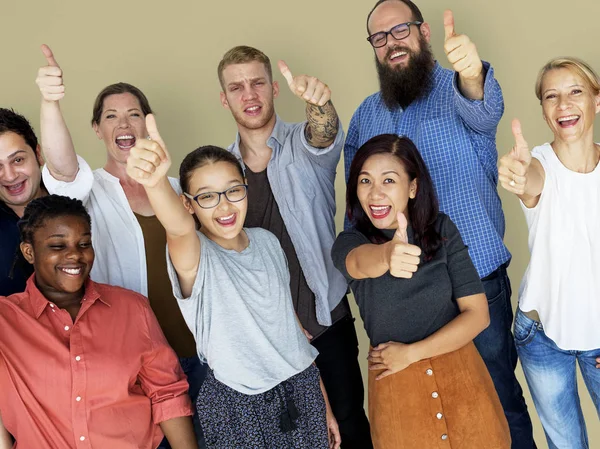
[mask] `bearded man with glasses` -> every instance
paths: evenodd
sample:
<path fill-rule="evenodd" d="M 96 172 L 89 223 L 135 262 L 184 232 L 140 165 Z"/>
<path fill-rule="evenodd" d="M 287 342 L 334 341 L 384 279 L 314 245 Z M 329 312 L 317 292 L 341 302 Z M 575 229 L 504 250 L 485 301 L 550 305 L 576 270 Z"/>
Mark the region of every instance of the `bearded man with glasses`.
<path fill-rule="evenodd" d="M 279 95 L 279 84 L 273 78 L 270 60 L 262 51 L 246 46 L 231 48 L 223 57 L 218 67 L 218 75 L 222 90 L 220 97 L 222 106 L 230 111 L 236 123 L 238 132 L 236 141 L 227 149 L 242 160 L 248 185 L 248 208 L 245 227 L 261 227 L 270 231 L 278 238 L 286 255 L 290 272 L 290 285 L 294 308 L 308 338 L 319 353 L 316 360 L 333 412 L 338 423 L 344 449 L 372 449 L 369 424 L 364 409 L 364 390 L 358 360 L 358 341 L 346 294 L 347 282 L 333 264 L 330 252 L 336 236 L 334 219 L 336 207 L 334 185 L 337 165 L 342 151 L 344 134 L 327 85 L 317 78 L 304 75 L 293 75 L 284 61 L 279 61 L 278 67 L 292 93 L 301 100 L 306 109 L 306 121 L 299 123 L 286 123 L 275 113 L 274 100 Z"/>
<path fill-rule="evenodd" d="M 492 377 L 510 427 L 513 448 L 534 448 L 532 427 L 520 386 L 514 373 L 518 357 L 510 329 L 513 317 L 510 285 L 506 270 L 512 256 L 503 243 L 505 225 L 501 202 L 497 192 L 497 167 L 496 130 L 504 110 L 503 96 L 491 66 L 480 59 L 475 44 L 465 35 L 457 34 L 454 29 L 454 18 L 451 11 L 444 12 L 445 52 L 453 70 L 445 69 L 435 61 L 430 46 L 431 29 L 416 5 L 409 0 L 379 0 L 367 16 L 368 42 L 372 45 L 380 84 L 380 91 L 368 97 L 359 107 L 351 119 L 344 150 L 346 181 L 352 160 L 358 149 L 373 136 L 390 133 L 407 136 L 416 144 L 430 171 L 442 211 L 456 223 L 485 289 L 488 300 L 491 323 L 474 341 Z M 346 219 L 346 228 L 352 225 Z"/>

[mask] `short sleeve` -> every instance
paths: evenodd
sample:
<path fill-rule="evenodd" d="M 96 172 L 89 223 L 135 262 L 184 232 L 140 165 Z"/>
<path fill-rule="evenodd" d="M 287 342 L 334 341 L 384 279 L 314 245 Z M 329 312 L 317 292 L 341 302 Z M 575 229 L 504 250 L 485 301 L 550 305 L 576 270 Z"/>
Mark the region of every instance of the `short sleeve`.
<path fill-rule="evenodd" d="M 46 164 L 42 170 L 42 176 L 44 185 L 50 194 L 61 195 L 81 200 L 85 204 L 88 199 L 94 183 L 94 175 L 89 165 L 81 156 L 77 155 L 78 167 L 78 171 L 74 180 L 70 182 L 60 181 L 53 177 Z"/>
<path fill-rule="evenodd" d="M 346 267 L 346 259 L 348 255 L 353 249 L 370 242 L 364 235 L 355 229 L 353 228 L 339 234 L 334 243 L 331 252 L 331 254 L 334 266 L 343 274 L 346 279 L 350 281 L 355 280 L 349 274 Z"/>
<path fill-rule="evenodd" d="M 456 226 L 449 217 L 444 215 L 442 219 L 441 230 L 442 239 L 447 252 L 447 259 L 448 271 L 452 286 L 454 300 L 464 297 L 485 292 L 478 274 L 469 255 L 467 246 L 464 243 Z"/>

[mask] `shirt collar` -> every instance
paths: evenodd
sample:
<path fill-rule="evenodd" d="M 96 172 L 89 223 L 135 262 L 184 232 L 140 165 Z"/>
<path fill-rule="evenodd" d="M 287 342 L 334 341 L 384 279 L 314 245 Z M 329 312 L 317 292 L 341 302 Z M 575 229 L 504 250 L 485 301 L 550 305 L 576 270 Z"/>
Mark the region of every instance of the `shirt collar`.
<path fill-rule="evenodd" d="M 279 149 L 283 147 L 286 137 L 285 122 L 282 121 L 276 113 L 276 121 L 273 130 L 271 134 L 268 138 L 266 144 L 275 152 L 279 150 Z M 231 148 L 232 152 L 241 159 L 242 159 L 240 148 L 241 137 L 238 131 L 234 144 Z M 274 144 L 277 143 L 278 145 Z"/>
<path fill-rule="evenodd" d="M 39 318 L 45 309 L 51 303 L 44 297 L 35 284 L 35 273 L 29 277 L 26 285 L 26 289 L 31 307 L 31 311 L 36 319 L 40 319 Z M 100 297 L 100 295 L 95 287 L 95 283 L 89 279 L 86 281 L 85 288 L 84 299 L 92 303 L 96 302 L 96 300 L 99 300 L 110 307 L 111 305 L 109 300 Z"/>

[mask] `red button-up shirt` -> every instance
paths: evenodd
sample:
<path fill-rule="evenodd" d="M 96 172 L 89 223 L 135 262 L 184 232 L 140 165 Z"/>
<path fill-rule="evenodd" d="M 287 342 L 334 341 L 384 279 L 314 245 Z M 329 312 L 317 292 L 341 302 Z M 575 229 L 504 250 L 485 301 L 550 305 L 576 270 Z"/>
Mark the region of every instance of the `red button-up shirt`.
<path fill-rule="evenodd" d="M 30 449 L 106 449 L 155 449 L 163 437 L 158 423 L 173 418 L 192 415 L 187 382 L 174 352 L 168 344 L 146 298 L 130 290 L 89 281 L 75 323 L 68 313 L 47 300 L 36 287 L 33 276 L 28 280 L 26 292 L 0 298 L 0 414 L 6 428 L 16 439 L 15 448 Z"/>

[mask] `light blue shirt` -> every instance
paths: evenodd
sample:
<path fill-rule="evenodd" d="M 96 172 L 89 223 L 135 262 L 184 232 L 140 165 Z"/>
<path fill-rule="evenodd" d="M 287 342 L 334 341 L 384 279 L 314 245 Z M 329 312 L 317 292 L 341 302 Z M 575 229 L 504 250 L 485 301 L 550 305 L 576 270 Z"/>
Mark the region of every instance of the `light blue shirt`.
<path fill-rule="evenodd" d="M 336 235 L 334 218 L 336 207 L 334 186 L 337 166 L 343 146 L 344 134 L 340 123 L 336 138 L 333 144 L 326 148 L 316 148 L 309 145 L 304 134 L 305 123 L 287 123 L 277 117 L 273 131 L 266 144 L 272 149 L 271 158 L 267 166 L 267 177 L 284 223 L 289 234 L 308 285 L 315 296 L 317 321 L 324 326 L 331 326 L 331 312 L 340 302 L 347 292 L 347 283 L 344 277 L 334 266 L 330 254 Z M 239 133 L 236 140 L 228 149 L 242 161 L 242 156 L 239 148 L 240 138 Z"/>
<path fill-rule="evenodd" d="M 425 162 L 433 180 L 441 210 L 449 216 L 458 228 L 480 277 L 485 277 L 510 259 L 511 255 L 503 243 L 505 224 L 501 201 L 497 192 L 498 173 L 497 166 L 496 129 L 504 110 L 503 95 L 489 64 L 485 62 L 484 100 L 471 100 L 464 97 L 458 89 L 456 73 L 435 63 L 431 91 L 425 96 L 415 101 L 406 108 L 388 109 L 384 103 L 379 92 L 368 97 L 359 107 L 351 119 L 344 150 L 345 171 L 347 180 L 352 159 L 360 147 L 373 136 L 389 133 L 407 136 L 414 142 Z"/>

